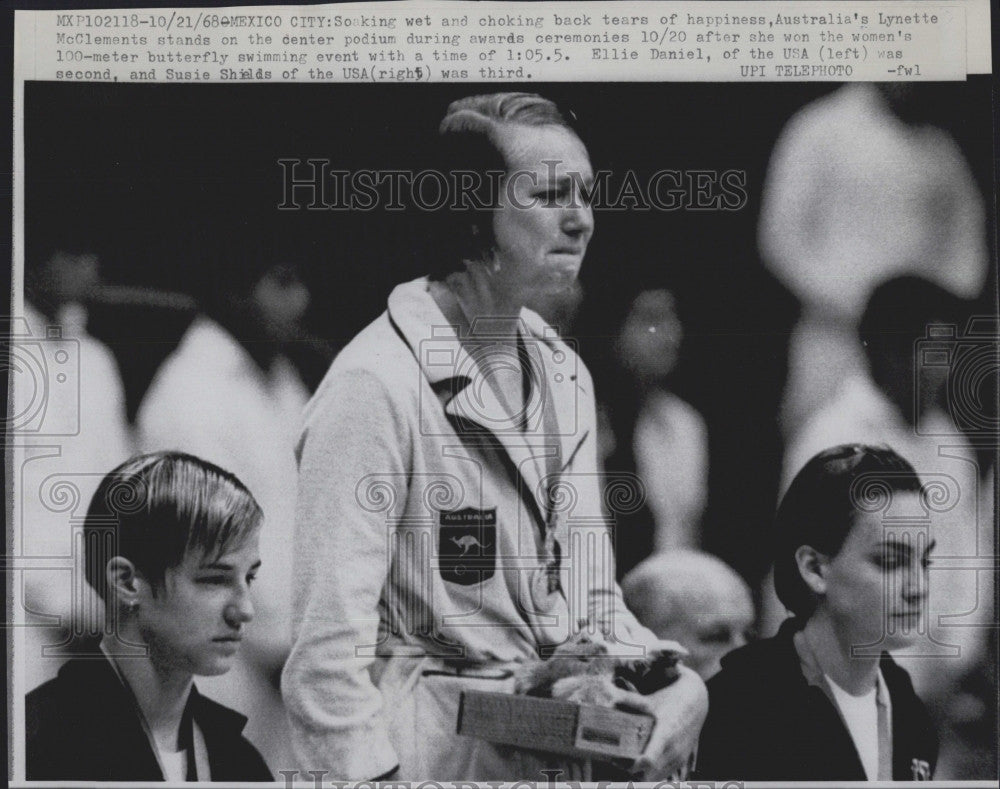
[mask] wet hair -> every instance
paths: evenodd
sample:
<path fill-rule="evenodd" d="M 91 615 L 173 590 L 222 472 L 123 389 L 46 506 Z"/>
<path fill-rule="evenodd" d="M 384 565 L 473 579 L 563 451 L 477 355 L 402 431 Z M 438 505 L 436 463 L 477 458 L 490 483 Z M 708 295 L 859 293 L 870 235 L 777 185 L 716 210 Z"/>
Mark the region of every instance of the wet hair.
<path fill-rule="evenodd" d="M 787 609 L 803 619 L 811 615 L 817 603 L 816 597 L 802 578 L 795 555 L 799 547 L 807 545 L 831 557 L 839 553 L 858 515 L 871 509 L 869 505 L 887 503 L 895 493 L 923 493 L 923 485 L 912 465 L 889 447 L 848 444 L 825 450 L 811 458 L 797 474 L 778 507 L 775 522 L 775 547 L 774 582 L 777 596 Z"/>
<path fill-rule="evenodd" d="M 162 584 L 166 570 L 179 565 L 190 550 L 200 550 L 208 556 L 217 557 L 240 545 L 262 523 L 263 513 L 250 491 L 235 475 L 194 456 L 178 452 L 158 452 L 132 458 L 108 473 L 101 481 L 91 501 L 83 527 L 85 547 L 85 578 L 103 599 L 109 602 L 106 575 L 107 562 L 116 555 L 128 559 L 155 588 Z"/>
<path fill-rule="evenodd" d="M 434 212 L 436 223 L 434 254 L 429 261 L 427 273 L 431 279 L 441 280 L 454 271 L 461 270 L 463 261 L 485 259 L 494 246 L 493 219 L 499 183 L 509 164 L 500 140 L 503 129 L 511 125 L 538 127 L 552 125 L 575 131 L 555 103 L 536 94 L 511 92 L 471 96 L 452 102 L 440 124 L 434 167 L 445 176 L 449 186 L 455 186 L 460 173 L 469 173 L 473 187 L 454 207 Z"/>

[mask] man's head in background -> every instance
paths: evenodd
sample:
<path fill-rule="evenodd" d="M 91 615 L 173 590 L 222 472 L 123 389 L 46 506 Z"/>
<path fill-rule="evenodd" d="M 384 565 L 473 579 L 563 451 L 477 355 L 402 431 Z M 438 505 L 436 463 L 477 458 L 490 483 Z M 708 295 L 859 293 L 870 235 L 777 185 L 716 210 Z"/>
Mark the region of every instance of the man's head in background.
<path fill-rule="evenodd" d="M 755 620 L 755 611 L 749 587 L 735 571 L 717 557 L 698 551 L 685 549 L 655 554 L 638 565 L 621 582 L 627 606 L 643 624 L 661 638 L 675 640 L 688 649 L 690 654 L 684 661 L 705 680 L 719 671 L 721 658 L 730 651 L 745 644 Z"/>
<path fill-rule="evenodd" d="M 44 228 L 35 229 L 29 226 L 26 239 L 24 278 L 26 300 L 47 316 L 54 319 L 61 308 L 68 304 L 87 304 L 100 280 L 99 259 L 94 242 L 83 236 L 50 228 L 48 233 Z"/>
<path fill-rule="evenodd" d="M 878 286 L 870 298 L 859 326 L 859 334 L 864 347 L 873 381 L 899 409 L 907 422 L 916 423 L 915 403 L 919 401 L 922 406 L 943 406 L 947 367 L 916 366 L 917 342 L 926 337 L 928 327 L 935 324 L 957 325 L 957 331 L 967 310 L 963 301 L 939 286 L 916 276 L 905 276 L 889 280 Z M 942 349 L 947 350 L 952 344 L 944 340 Z M 919 399 L 914 383 L 920 383 Z"/>
<path fill-rule="evenodd" d="M 678 364 L 683 336 L 683 328 L 678 314 L 675 296 L 666 288 L 641 291 L 633 300 L 623 321 L 616 342 L 616 352 L 621 364 L 643 386 L 661 386 Z"/>
<path fill-rule="evenodd" d="M 208 315 L 222 324 L 256 356 L 266 360 L 279 345 L 295 340 L 302 331 L 302 322 L 310 301 L 310 293 L 302 278 L 302 272 L 305 253 L 293 244 L 276 240 L 277 232 L 267 228 L 266 217 L 250 219 L 226 228 L 214 245 L 206 248 L 202 279 L 193 289 L 203 309 Z"/>

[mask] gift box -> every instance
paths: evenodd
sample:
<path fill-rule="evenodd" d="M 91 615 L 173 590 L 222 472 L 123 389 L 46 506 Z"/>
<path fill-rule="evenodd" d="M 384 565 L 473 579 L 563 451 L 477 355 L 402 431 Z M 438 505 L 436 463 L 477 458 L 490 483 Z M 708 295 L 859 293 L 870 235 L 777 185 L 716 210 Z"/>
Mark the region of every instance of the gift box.
<path fill-rule="evenodd" d="M 458 734 L 484 739 L 491 742 L 567 756 L 632 760 L 641 755 L 652 733 L 654 720 L 651 716 L 557 699 L 479 691 L 464 691 L 461 695 L 457 726 Z"/>

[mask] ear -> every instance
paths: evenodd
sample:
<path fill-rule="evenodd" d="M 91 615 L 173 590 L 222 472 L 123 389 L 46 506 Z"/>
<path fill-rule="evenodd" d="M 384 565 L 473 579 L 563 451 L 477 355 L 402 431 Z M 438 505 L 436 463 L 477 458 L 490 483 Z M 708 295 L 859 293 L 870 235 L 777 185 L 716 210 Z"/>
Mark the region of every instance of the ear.
<path fill-rule="evenodd" d="M 796 550 L 795 557 L 799 572 L 806 585 L 816 594 L 825 594 L 827 586 L 826 573 L 828 559 L 826 555 L 807 545 L 803 545 Z"/>
<path fill-rule="evenodd" d="M 140 574 L 131 561 L 121 556 L 114 556 L 108 562 L 106 569 L 106 579 L 109 590 L 113 590 L 118 601 L 127 606 L 138 601 L 143 582 Z"/>

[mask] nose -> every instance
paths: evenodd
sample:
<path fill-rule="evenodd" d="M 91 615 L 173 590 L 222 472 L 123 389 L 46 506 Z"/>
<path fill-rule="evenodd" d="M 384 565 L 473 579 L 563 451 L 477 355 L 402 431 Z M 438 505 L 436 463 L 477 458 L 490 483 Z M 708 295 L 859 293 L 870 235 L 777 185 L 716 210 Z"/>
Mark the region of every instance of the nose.
<path fill-rule="evenodd" d="M 565 206 L 562 221 L 562 229 L 564 233 L 572 237 L 582 237 L 586 241 L 592 233 L 594 228 L 593 207 L 585 202 L 581 194 L 576 190 L 569 205 Z"/>
<path fill-rule="evenodd" d="M 922 606 L 926 601 L 928 592 L 927 575 L 927 569 L 919 563 L 914 563 L 905 574 L 902 586 L 902 595 L 905 602 L 910 606 Z"/>
<path fill-rule="evenodd" d="M 224 611 L 224 617 L 228 625 L 232 627 L 237 628 L 243 624 L 252 620 L 255 614 L 254 606 L 249 593 L 249 589 L 243 585 L 240 590 L 234 594 L 233 599 L 229 601 Z"/>

